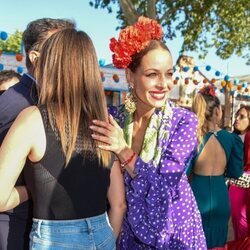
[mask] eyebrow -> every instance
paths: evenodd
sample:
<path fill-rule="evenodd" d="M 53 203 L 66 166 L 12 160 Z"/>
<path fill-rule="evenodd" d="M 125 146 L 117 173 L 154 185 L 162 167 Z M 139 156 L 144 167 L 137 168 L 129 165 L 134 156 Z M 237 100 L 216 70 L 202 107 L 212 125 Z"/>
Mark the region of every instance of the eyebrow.
<path fill-rule="evenodd" d="M 147 69 L 146 68 L 145 72 L 150 70 L 159 71 L 159 69 L 151 68 Z M 168 72 L 173 72 L 174 70 L 175 69 L 171 68 L 166 71 Z"/>

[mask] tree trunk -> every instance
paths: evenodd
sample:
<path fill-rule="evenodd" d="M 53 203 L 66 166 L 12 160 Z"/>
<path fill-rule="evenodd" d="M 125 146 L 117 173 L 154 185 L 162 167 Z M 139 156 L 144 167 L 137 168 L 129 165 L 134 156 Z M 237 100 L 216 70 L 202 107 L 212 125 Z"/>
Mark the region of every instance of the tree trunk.
<path fill-rule="evenodd" d="M 137 20 L 139 16 L 139 14 L 134 7 L 134 4 L 130 1 L 132 0 L 119 0 L 120 5 L 123 13 L 127 22 L 129 25 L 134 24 Z"/>

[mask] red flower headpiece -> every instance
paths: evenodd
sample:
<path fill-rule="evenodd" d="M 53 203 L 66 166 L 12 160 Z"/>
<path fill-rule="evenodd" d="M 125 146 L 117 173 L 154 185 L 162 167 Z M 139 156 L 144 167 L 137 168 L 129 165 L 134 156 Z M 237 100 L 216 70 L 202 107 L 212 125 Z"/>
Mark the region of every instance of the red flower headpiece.
<path fill-rule="evenodd" d="M 151 40 L 162 40 L 163 32 L 161 26 L 154 20 L 141 16 L 135 24 L 127 27 L 121 30 L 118 41 L 114 38 L 110 38 L 110 50 L 114 53 L 112 57 L 113 59 L 113 64 L 118 68 L 127 68 L 130 63 L 131 63 L 132 59 L 131 57 L 135 54 L 140 52 L 141 50 L 145 49 Z"/>
<path fill-rule="evenodd" d="M 213 97 L 217 96 L 215 94 L 215 89 L 213 85 L 208 85 L 206 86 L 205 86 L 199 90 L 199 93 L 203 95 L 209 95 Z"/>

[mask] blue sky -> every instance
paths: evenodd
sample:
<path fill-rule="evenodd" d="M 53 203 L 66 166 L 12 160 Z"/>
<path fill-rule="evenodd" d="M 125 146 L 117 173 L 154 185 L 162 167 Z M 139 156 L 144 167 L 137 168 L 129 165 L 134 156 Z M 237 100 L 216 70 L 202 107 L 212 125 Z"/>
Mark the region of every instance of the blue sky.
<path fill-rule="evenodd" d="M 16 29 L 23 31 L 28 23 L 35 19 L 44 17 L 61 18 L 68 18 L 73 20 L 77 23 L 77 28 L 86 31 L 92 39 L 96 49 L 97 53 L 99 59 L 105 59 L 106 64 L 111 62 L 111 54 L 109 50 L 109 39 L 112 37 L 117 37 L 119 32 L 115 29 L 119 23 L 117 19 L 115 18 L 116 14 L 109 14 L 106 9 L 95 9 L 89 6 L 89 0 L 44 0 L 40 1 L 30 0 L 6 0 L 1 2 L 0 27 L 0 31 L 4 31 L 11 34 L 15 32 Z M 229 60 L 222 60 L 216 56 L 214 50 L 211 49 L 208 55 L 204 61 L 198 60 L 198 53 L 189 53 L 187 54 L 194 57 L 197 65 L 201 67 L 208 65 L 212 67 L 210 74 L 218 70 L 224 74 L 228 74 L 231 76 L 236 76 L 250 74 L 250 66 L 245 65 L 245 60 L 236 56 L 232 56 Z M 173 55 L 174 61 L 178 58 L 181 45 L 181 38 L 176 38 L 176 39 L 167 43 Z"/>

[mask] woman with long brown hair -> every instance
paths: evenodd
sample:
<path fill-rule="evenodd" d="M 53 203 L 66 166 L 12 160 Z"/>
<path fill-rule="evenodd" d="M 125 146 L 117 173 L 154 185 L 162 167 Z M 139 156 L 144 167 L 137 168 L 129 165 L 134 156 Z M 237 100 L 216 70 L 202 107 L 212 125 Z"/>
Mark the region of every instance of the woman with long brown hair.
<path fill-rule="evenodd" d="M 119 233 L 125 207 L 124 188 L 122 176 L 118 162 L 114 160 L 111 153 L 98 148 L 98 143 L 92 139 L 89 127 L 93 119 L 107 120 L 106 102 L 94 47 L 91 40 L 85 32 L 68 29 L 54 33 L 44 44 L 37 62 L 35 74 L 39 87 L 39 103 L 38 107 L 33 106 L 24 110 L 13 124 L 0 149 L 0 210 L 3 211 L 14 207 L 28 199 L 28 189 L 33 201 L 33 224 L 30 236 L 30 249 L 62 249 L 115 249 L 115 239 Z M 27 158 L 28 164 L 24 171 L 27 186 L 14 187 L 15 182 L 23 167 Z M 106 215 L 106 197 L 108 197 L 110 205 L 109 220 Z"/>
<path fill-rule="evenodd" d="M 202 218 L 202 223 L 206 238 L 208 249 L 217 248 L 223 248 L 227 242 L 228 223 L 230 215 L 230 207 L 229 202 L 228 189 L 225 183 L 225 176 L 237 178 L 241 176 L 243 164 L 243 144 L 238 136 L 220 128 L 222 113 L 222 109 L 218 98 L 212 85 L 208 85 L 203 87 L 194 98 L 192 106 L 192 110 L 197 114 L 198 120 L 198 127 L 197 134 L 199 142 L 198 150 L 192 161 L 192 171 L 191 186 L 195 196 Z"/>

